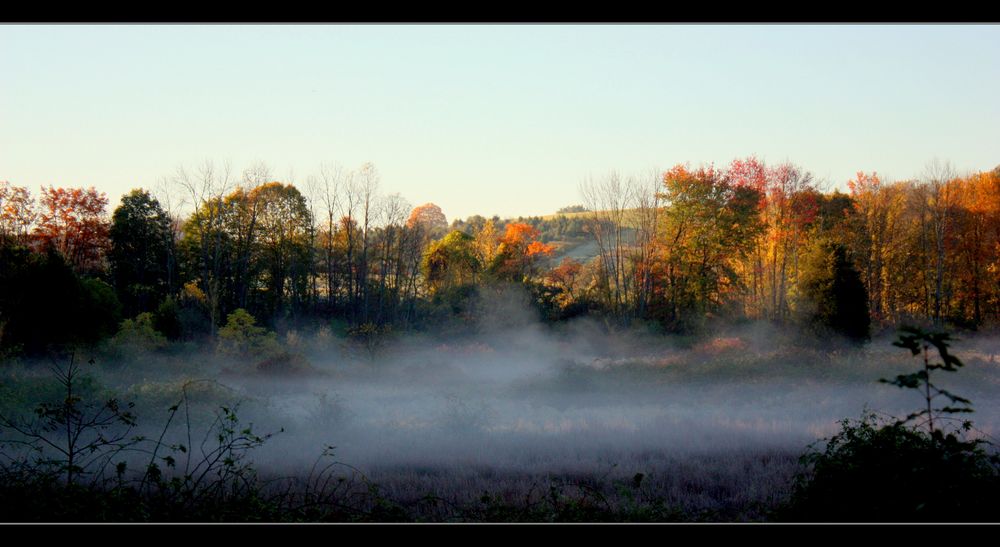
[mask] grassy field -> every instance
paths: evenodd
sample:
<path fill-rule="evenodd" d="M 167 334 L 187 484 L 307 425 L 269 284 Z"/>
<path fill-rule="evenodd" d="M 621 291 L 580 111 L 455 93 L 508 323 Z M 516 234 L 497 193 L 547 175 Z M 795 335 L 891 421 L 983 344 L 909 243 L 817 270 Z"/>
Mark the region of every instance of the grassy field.
<path fill-rule="evenodd" d="M 442 521 L 764 521 L 776 519 L 799 468 L 797 460 L 809 444 L 836 431 L 838 419 L 859 416 L 865 407 L 898 416 L 918 405 L 912 394 L 876 382 L 913 367 L 909 356 L 880 339 L 863 349 L 803 345 L 777 331 L 759 325 L 704 339 L 677 339 L 634 332 L 607 332 L 585 322 L 559 331 L 530 325 L 465 339 L 402 338 L 374 357 L 342 340 L 307 340 L 300 348 L 308 365 L 293 372 L 270 373 L 200 352 L 155 353 L 130 360 L 92 364 L 78 394 L 99 401 L 111 395 L 134 402 L 137 426 L 133 432 L 169 445 L 188 444 L 190 452 L 165 451 L 178 459 L 177 468 L 163 468 L 165 476 L 213 451 L 219 430 L 219 406 L 227 406 L 255 435 L 276 434 L 239 455 L 247 470 L 230 476 L 254 487 L 233 490 L 235 498 L 170 498 L 197 507 L 182 515 L 154 495 L 143 514 L 85 511 L 74 518 L 71 503 L 56 511 L 38 499 L 44 487 L 58 500 L 57 484 L 24 486 L 7 473 L 3 488 L 8 504 L 27 496 L 36 501 L 20 503 L 6 519 L 124 519 Z M 994 437 L 1000 424 L 1000 367 L 993 339 L 968 340 L 958 352 L 968 367 L 947 381 L 949 388 L 974 400 L 977 434 Z M 27 415 L 38 400 L 59 401 L 59 386 L 38 362 L 6 365 L 0 395 L 3 415 Z M 148 454 L 130 455 L 128 469 L 140 472 Z M 177 401 L 184 402 L 170 429 L 163 427 Z M 220 510 L 223 501 L 236 509 Z"/>

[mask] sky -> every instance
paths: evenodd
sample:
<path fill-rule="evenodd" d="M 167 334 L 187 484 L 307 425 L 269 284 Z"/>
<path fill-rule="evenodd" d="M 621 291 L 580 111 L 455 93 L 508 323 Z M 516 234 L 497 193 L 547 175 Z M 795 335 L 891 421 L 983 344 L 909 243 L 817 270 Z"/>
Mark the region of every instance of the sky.
<path fill-rule="evenodd" d="M 734 158 L 754 155 L 771 165 L 788 161 L 810 171 L 830 189 L 844 187 L 857 171 L 876 171 L 890 179 L 918 178 L 931 160 L 948 161 L 959 171 L 991 170 L 1000 163 L 1000 25 L 4 25 L 0 27 L 0 178 L 38 193 L 39 186 L 94 187 L 110 196 L 112 209 L 130 188 L 151 188 L 172 178 L 179 166 L 192 169 L 205 162 L 229 163 L 237 173 L 257 162 L 267 163 L 276 179 L 300 186 L 324 164 L 353 169 L 372 161 L 381 176 L 380 191 L 400 194 L 413 205 L 436 202 L 450 220 L 475 215 L 510 217 L 553 213 L 561 207 L 582 202 L 580 183 L 613 172 L 641 175 L 681 163 L 726 165 Z"/>

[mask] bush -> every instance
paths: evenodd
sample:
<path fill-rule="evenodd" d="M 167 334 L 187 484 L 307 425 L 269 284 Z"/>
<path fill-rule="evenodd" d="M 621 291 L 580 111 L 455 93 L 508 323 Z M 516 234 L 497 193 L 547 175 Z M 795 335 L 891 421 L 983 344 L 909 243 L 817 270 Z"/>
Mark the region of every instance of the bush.
<path fill-rule="evenodd" d="M 187 425 L 186 439 L 193 438 L 185 384 L 182 398 L 170 408 L 170 416 L 158 439 L 132 435 L 137 425 L 131 410 L 134 404 L 89 396 L 84 388 L 89 380 L 72 354 L 68 366 L 53 368 L 64 396 L 59 402 L 38 404 L 33 417 L 0 415 L 0 426 L 5 440 L 0 445 L 0 520 L 26 521 L 243 520 L 273 520 L 282 515 L 284 497 L 267 494 L 247 454 L 264 444 L 272 435 L 258 435 L 241 424 L 234 407 L 222 406 L 198 447 L 164 442 L 168 429 L 180 411 Z M 144 461 L 145 465 L 134 468 L 129 465 Z M 294 508 L 285 510 L 295 518 Z"/>
<path fill-rule="evenodd" d="M 828 440 L 824 450 L 807 453 L 800 462 L 811 467 L 811 472 L 799 475 L 786 517 L 792 520 L 827 521 L 994 521 L 1000 508 L 995 496 L 1000 468 L 996 457 L 986 453 L 978 443 L 936 430 L 930 434 L 898 422 L 879 418 L 870 412 L 857 421 L 843 420 L 841 432 Z"/>
<path fill-rule="evenodd" d="M 129 356 L 135 356 L 146 352 L 160 350 L 167 346 L 167 338 L 154 327 L 155 318 L 152 313 L 146 312 L 137 316 L 134 320 L 130 319 L 123 321 L 121 327 L 113 340 L 115 347 Z"/>
<path fill-rule="evenodd" d="M 0 251 L 0 352 L 11 355 L 23 352 L 29 356 L 38 356 L 62 345 L 95 344 L 114 335 L 121 320 L 121 306 L 112 288 L 104 282 L 94 279 L 80 279 L 58 252 L 35 253 L 22 247 L 1 246 Z"/>
<path fill-rule="evenodd" d="M 241 307 L 228 315 L 226 325 L 219 330 L 219 339 L 217 347 L 217 351 L 222 354 L 243 358 L 254 356 L 258 357 L 271 355 L 279 350 L 275 334 L 262 327 L 255 326 L 256 319 Z"/>
<path fill-rule="evenodd" d="M 798 475 L 792 497 L 781 516 L 791 520 L 820 521 L 991 521 L 996 520 L 1000 504 L 994 493 L 1000 485 L 1000 457 L 986 450 L 990 442 L 968 437 L 973 423 L 964 419 L 955 424 L 951 414 L 971 412 L 969 401 L 935 386 L 930 380 L 933 370 L 954 371 L 963 364 L 948 351 L 950 336 L 942 333 L 928 333 L 911 328 L 905 330 L 895 345 L 908 349 L 915 355 L 924 352 L 923 368 L 916 373 L 900 375 L 886 383 L 920 391 L 926 403 L 921 409 L 901 419 L 879 417 L 869 412 L 856 421 L 843 420 L 840 432 L 827 440 L 823 450 L 812 449 L 799 460 L 808 469 Z M 933 364 L 928 356 L 930 347 L 936 348 L 943 362 Z M 940 396 L 951 402 L 935 408 L 933 400 Z"/>
<path fill-rule="evenodd" d="M 160 332 L 169 340 L 178 340 L 181 336 L 182 332 L 181 313 L 180 307 L 174 298 L 169 296 L 162 301 L 153 315 L 153 325 L 156 330 Z"/>

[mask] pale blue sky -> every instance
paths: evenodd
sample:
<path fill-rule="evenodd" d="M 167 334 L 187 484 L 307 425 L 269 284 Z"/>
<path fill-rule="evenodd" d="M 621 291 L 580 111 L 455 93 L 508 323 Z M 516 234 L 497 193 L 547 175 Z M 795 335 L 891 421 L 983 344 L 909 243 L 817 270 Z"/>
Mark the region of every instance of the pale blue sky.
<path fill-rule="evenodd" d="M 292 174 L 299 185 L 323 163 L 339 163 L 351 169 L 371 160 L 381 172 L 383 192 L 399 192 L 415 206 L 433 200 L 450 219 L 476 214 L 510 216 L 549 213 L 580 200 L 579 182 L 614 170 L 637 173 L 685 162 L 722 164 L 753 153 L 770 164 L 790 160 L 839 188 L 858 170 L 876 170 L 895 178 L 916 177 L 933 158 L 951 162 L 958 170 L 989 170 L 1000 163 L 1000 26 L 645 25 L 253 26 L 28 26 L 0 25 L 0 179 L 38 191 L 39 185 L 94 186 L 110 195 L 113 208 L 131 187 L 150 187 L 182 165 L 192 167 L 208 159 L 230 162 L 236 170 L 264 160 L 283 181 Z"/>

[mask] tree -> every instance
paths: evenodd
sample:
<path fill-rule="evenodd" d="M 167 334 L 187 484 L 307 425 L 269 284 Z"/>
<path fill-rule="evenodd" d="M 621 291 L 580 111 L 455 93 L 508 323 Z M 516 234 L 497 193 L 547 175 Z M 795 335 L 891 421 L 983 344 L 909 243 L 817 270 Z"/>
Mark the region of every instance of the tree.
<path fill-rule="evenodd" d="M 96 273 L 103 270 L 105 254 L 109 244 L 108 238 L 109 224 L 104 216 L 108 200 L 106 194 L 97 192 L 95 188 L 84 189 L 78 188 L 42 188 L 40 203 L 42 210 L 39 216 L 39 223 L 35 230 L 36 234 L 43 243 L 59 251 L 78 273 Z"/>
<path fill-rule="evenodd" d="M 847 257 L 846 247 L 842 244 L 822 240 L 806 258 L 799 282 L 800 299 L 798 311 L 802 321 L 818 335 L 831 331 L 858 342 L 868 341 L 870 324 L 867 295 L 859 274 Z"/>
<path fill-rule="evenodd" d="M 1000 227 L 1000 175 L 988 172 L 981 172 L 951 181 L 958 196 L 955 212 L 955 225 L 948 243 L 955 251 L 949 266 L 955 277 L 955 300 L 948 315 L 974 326 L 979 326 L 988 320 L 1000 317 L 1000 311 L 996 304 L 1000 302 L 998 275 L 1000 271 Z"/>
<path fill-rule="evenodd" d="M 760 194 L 753 186 L 736 184 L 726 173 L 709 166 L 693 170 L 679 164 L 663 175 L 663 199 L 667 205 L 660 242 L 661 250 L 656 275 L 659 279 L 657 290 L 659 320 L 677 328 L 691 328 L 704 318 L 734 306 L 745 289 L 736 267 L 748 258 L 757 239 L 764 229 L 758 213 Z"/>
<path fill-rule="evenodd" d="M 422 264 L 422 269 L 426 280 L 432 294 L 443 289 L 475 282 L 477 276 L 482 269 L 482 265 L 476 256 L 473 237 L 460 231 L 455 230 L 443 238 L 431 244 L 424 254 Z"/>
<path fill-rule="evenodd" d="M 0 181 L 0 244 L 11 242 L 22 245 L 27 244 L 28 240 L 29 228 L 37 216 L 34 202 L 27 188 L 13 186 L 7 181 Z"/>
<path fill-rule="evenodd" d="M 64 367 L 57 364 L 52 368 L 63 396 L 56 402 L 43 402 L 34 409 L 34 419 L 12 418 L 0 414 L 0 427 L 14 431 L 21 437 L 16 443 L 28 448 L 36 458 L 31 473 L 38 484 L 44 484 L 44 478 L 52 471 L 65 478 L 65 484 L 71 488 L 88 475 L 98 479 L 102 478 L 113 459 L 142 442 L 142 437 L 129 435 L 136 425 L 135 416 L 130 412 L 135 403 L 121 403 L 116 399 L 107 399 L 98 403 L 92 399 L 86 400 L 88 382 L 82 381 L 82 368 L 76 360 L 75 353 L 70 353 L 68 366 Z M 120 475 L 126 464 L 120 461 L 116 466 Z"/>
<path fill-rule="evenodd" d="M 187 191 L 196 210 L 182 226 L 183 235 L 180 245 L 184 252 L 188 268 L 187 277 L 198 281 L 208 311 L 211 335 L 214 336 L 219 322 L 223 271 L 229 242 L 223 229 L 223 197 L 232 185 L 230 167 L 226 164 L 220 171 L 210 162 L 206 162 L 193 177 L 184 168 L 179 168 L 174 181 Z"/>
<path fill-rule="evenodd" d="M 632 206 L 635 188 L 634 179 L 624 179 L 619 173 L 613 172 L 599 180 L 587 179 L 580 188 L 586 207 L 594 212 L 586 216 L 588 233 L 593 237 L 598 247 L 604 277 L 607 281 L 604 293 L 604 303 L 607 310 L 620 321 L 626 321 L 632 314 L 631 304 L 634 287 L 633 279 L 628 270 L 628 238 L 631 233 L 627 221 L 627 212 Z"/>
<path fill-rule="evenodd" d="M 262 203 L 258 196 L 257 191 L 270 180 L 270 169 L 262 162 L 243 171 L 241 185 L 224 198 L 222 213 L 222 226 L 231 245 L 227 248 L 228 272 L 231 277 L 223 290 L 225 309 L 250 307 L 252 294 L 259 267 L 256 255 L 259 235 L 261 231 L 260 218 Z"/>
<path fill-rule="evenodd" d="M 311 215 L 305 198 L 293 185 L 273 182 L 258 186 L 248 194 L 248 200 L 259 208 L 258 217 L 259 229 L 256 239 L 252 244 L 256 249 L 255 257 L 261 270 L 267 311 L 272 315 L 286 312 L 286 302 L 291 304 L 293 309 L 300 310 L 307 304 L 310 277 L 312 270 L 312 248 L 310 241 Z"/>
<path fill-rule="evenodd" d="M 738 269 L 747 282 L 748 296 L 745 306 L 749 315 L 779 321 L 786 319 L 789 314 L 789 295 L 794 289 L 800 253 L 812 236 L 812 228 L 819 210 L 815 180 L 810 173 L 790 163 L 769 167 L 752 156 L 744 160 L 733 160 L 726 174 L 735 186 L 755 190 L 758 197 L 757 209 L 763 228 L 758 234 L 748 257 Z"/>
<path fill-rule="evenodd" d="M 526 223 L 515 222 L 507 225 L 505 232 L 499 243 L 496 253 L 488 267 L 490 273 L 500 279 L 519 282 L 534 274 L 534 267 L 537 259 L 543 256 L 550 255 L 553 251 L 553 246 L 538 241 L 540 233 L 537 229 Z"/>
<path fill-rule="evenodd" d="M 428 237 L 434 239 L 442 237 L 448 231 L 448 222 L 440 207 L 432 203 L 427 203 L 413 209 L 406 223 L 407 227 L 412 229 L 418 227 L 426 233 Z"/>
<path fill-rule="evenodd" d="M 375 296 L 372 300 L 373 307 L 371 321 L 379 325 L 398 319 L 401 302 L 407 290 L 414 287 L 411 279 L 419 270 L 419 261 L 412 260 L 419 255 L 420 246 L 419 229 L 412 229 L 406 226 L 405 221 L 411 210 L 410 204 L 398 194 L 392 194 L 381 200 L 381 209 L 378 215 L 382 225 L 375 231 L 373 244 L 374 258 L 370 283 L 376 287 Z"/>
<path fill-rule="evenodd" d="M 126 316 L 132 317 L 139 313 L 153 310 L 171 291 L 168 264 L 174 251 L 170 220 L 156 199 L 151 196 L 148 191 L 137 189 L 122 197 L 121 205 L 114 211 L 110 231 L 111 248 L 109 254 L 109 259 L 114 286 L 123 304 Z"/>
<path fill-rule="evenodd" d="M 320 230 L 321 239 L 323 247 L 323 258 L 326 276 L 327 304 L 330 308 L 334 305 L 339 288 L 338 277 L 335 273 L 334 244 L 337 228 L 336 219 L 340 209 L 340 199 L 338 193 L 347 180 L 342 168 L 338 165 L 331 167 L 321 164 L 319 179 L 313 179 L 312 183 L 316 188 L 316 192 L 324 207 L 325 226 Z"/>
<path fill-rule="evenodd" d="M 927 221 L 922 223 L 924 230 L 930 233 L 929 239 L 933 249 L 933 278 L 934 282 L 933 317 L 935 325 L 941 326 L 944 318 L 943 313 L 948 304 L 951 276 L 947 275 L 946 264 L 949 253 L 948 236 L 954 222 L 954 206 L 958 197 L 953 184 L 949 184 L 956 178 L 954 171 L 950 164 L 933 161 L 926 167 L 925 184 L 927 196 L 923 203 L 927 216 Z"/>
<path fill-rule="evenodd" d="M 60 253 L 51 247 L 43 253 L 34 253 L 23 247 L 0 246 L 0 352 L 23 353 L 33 356 L 40 355 L 55 347 L 93 344 L 115 333 L 121 320 L 121 307 L 112 288 L 100 280 L 79 278 Z"/>
<path fill-rule="evenodd" d="M 0 351 L 11 353 L 23 352 L 29 355 L 41 354 L 52 345 L 73 343 L 76 314 L 66 312 L 75 309 L 81 293 L 78 279 L 61 254 L 51 248 L 43 253 L 33 253 L 23 247 L 0 246 Z"/>

